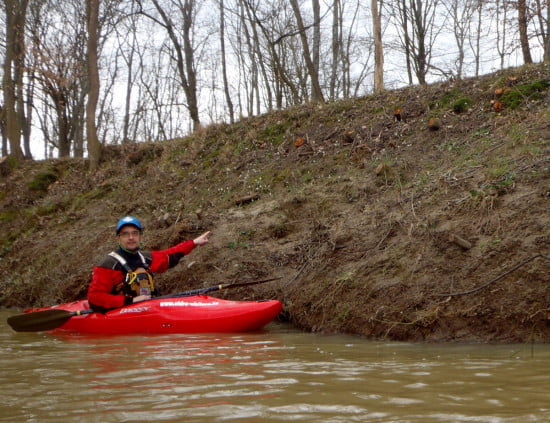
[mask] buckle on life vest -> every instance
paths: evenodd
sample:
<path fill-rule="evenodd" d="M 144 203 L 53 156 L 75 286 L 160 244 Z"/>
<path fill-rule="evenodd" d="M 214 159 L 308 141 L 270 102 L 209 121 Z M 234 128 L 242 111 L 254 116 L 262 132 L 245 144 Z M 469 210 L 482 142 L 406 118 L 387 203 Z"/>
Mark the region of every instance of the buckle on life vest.
<path fill-rule="evenodd" d="M 136 296 L 143 295 L 152 295 L 154 288 L 154 283 L 152 275 L 143 268 L 140 267 L 134 271 L 127 273 L 126 280 L 126 284 L 130 289 Z"/>

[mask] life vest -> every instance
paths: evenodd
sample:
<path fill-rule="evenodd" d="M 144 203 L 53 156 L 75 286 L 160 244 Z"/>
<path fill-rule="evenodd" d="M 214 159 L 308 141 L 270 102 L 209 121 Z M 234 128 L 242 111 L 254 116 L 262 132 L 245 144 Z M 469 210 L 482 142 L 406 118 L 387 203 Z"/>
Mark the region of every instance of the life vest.
<path fill-rule="evenodd" d="M 123 268 L 125 272 L 125 280 L 114 287 L 113 294 L 121 295 L 128 295 L 134 297 L 142 295 L 156 295 L 154 284 L 153 276 L 149 271 L 149 266 L 145 258 L 141 252 L 137 252 L 142 262 L 143 266 L 133 270 L 131 268 L 123 257 L 114 251 L 108 254 L 117 260 Z"/>

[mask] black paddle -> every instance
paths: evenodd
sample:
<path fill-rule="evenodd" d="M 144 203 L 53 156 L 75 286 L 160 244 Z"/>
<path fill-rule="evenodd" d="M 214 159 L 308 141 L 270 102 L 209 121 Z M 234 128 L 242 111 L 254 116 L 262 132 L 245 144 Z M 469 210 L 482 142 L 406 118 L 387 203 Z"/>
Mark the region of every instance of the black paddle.
<path fill-rule="evenodd" d="M 31 332 L 52 330 L 62 325 L 69 319 L 74 316 L 94 313 L 94 310 L 89 309 L 78 311 L 70 311 L 59 309 L 50 309 L 40 311 L 25 313 L 9 317 L 7 320 L 8 324 L 16 331 L 21 332 Z M 205 294 L 211 292 L 254 285 L 268 282 L 279 279 L 279 277 L 256 281 L 240 283 L 225 284 L 192 290 L 164 296 L 155 297 L 152 299 L 157 299 L 185 297 Z"/>

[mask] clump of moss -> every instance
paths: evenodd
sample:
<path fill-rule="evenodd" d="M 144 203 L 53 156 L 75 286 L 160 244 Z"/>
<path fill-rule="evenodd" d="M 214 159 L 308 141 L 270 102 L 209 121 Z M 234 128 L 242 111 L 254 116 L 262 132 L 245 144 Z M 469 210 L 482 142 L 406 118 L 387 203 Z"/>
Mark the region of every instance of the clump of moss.
<path fill-rule="evenodd" d="M 502 95 L 501 100 L 504 106 L 510 109 L 518 109 L 526 100 L 539 100 L 543 97 L 542 92 L 546 90 L 550 85 L 550 80 L 544 79 L 532 83 L 519 85 L 510 90 L 508 90 Z"/>
<path fill-rule="evenodd" d="M 280 122 L 278 122 L 273 125 L 271 125 L 263 129 L 259 135 L 260 139 L 262 139 L 267 142 L 269 142 L 276 146 L 281 144 L 284 139 L 286 128 L 284 124 Z"/>
<path fill-rule="evenodd" d="M 455 113 L 459 114 L 465 112 L 472 104 L 472 100 L 467 97 L 463 97 L 458 99 L 453 103 L 452 108 Z"/>
<path fill-rule="evenodd" d="M 45 171 L 38 173 L 28 185 L 28 188 L 35 191 L 45 192 L 51 184 L 57 181 L 58 177 L 57 173 L 52 170 L 45 170 Z"/>
<path fill-rule="evenodd" d="M 460 91 L 454 89 L 445 92 L 441 97 L 435 100 L 430 103 L 430 108 L 435 110 L 440 109 L 447 109 L 451 105 L 452 105 L 456 98 L 457 98 L 461 95 Z"/>

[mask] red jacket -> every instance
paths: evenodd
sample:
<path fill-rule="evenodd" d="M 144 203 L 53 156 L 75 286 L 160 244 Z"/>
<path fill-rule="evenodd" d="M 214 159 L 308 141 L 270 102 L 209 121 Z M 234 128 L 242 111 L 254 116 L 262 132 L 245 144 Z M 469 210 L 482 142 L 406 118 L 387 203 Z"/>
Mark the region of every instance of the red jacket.
<path fill-rule="evenodd" d="M 125 273 L 122 267 L 118 261 L 109 256 L 101 262 L 101 264 L 94 266 L 93 271 L 92 280 L 88 290 L 88 300 L 91 305 L 100 308 L 109 309 L 121 307 L 132 303 L 132 298 L 124 295 L 117 295 L 113 294 L 114 287 L 125 279 Z M 168 249 L 159 251 L 152 251 L 149 253 L 143 253 L 147 258 L 150 273 L 160 273 L 177 264 L 183 255 L 189 254 L 195 247 L 194 242 L 190 239 Z"/>

